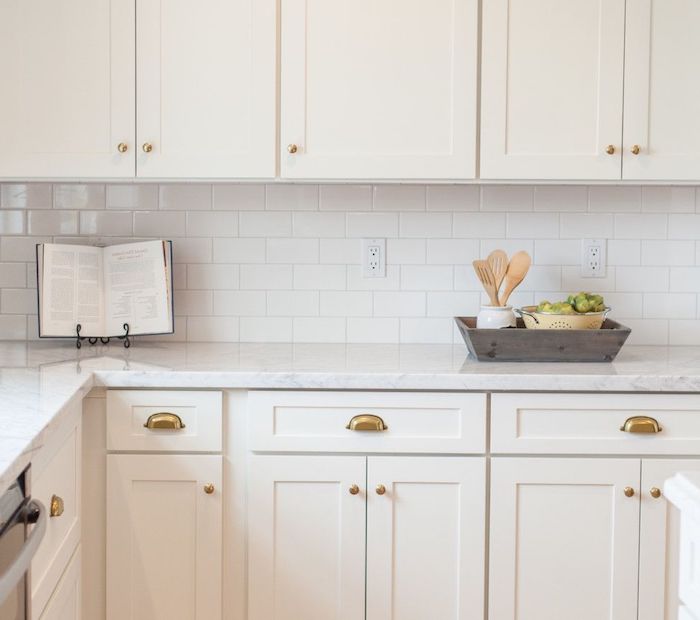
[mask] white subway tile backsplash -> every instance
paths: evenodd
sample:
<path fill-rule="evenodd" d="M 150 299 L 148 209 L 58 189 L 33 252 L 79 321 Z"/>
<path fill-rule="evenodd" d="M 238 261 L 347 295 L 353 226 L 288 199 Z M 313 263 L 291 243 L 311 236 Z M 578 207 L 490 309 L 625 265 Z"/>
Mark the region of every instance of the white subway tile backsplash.
<path fill-rule="evenodd" d="M 163 210 L 184 210 L 188 211 L 197 210 L 209 210 L 212 206 L 212 186 L 205 184 L 169 184 L 160 186 L 159 195 L 159 208 Z"/>
<path fill-rule="evenodd" d="M 292 237 L 292 214 L 287 212 L 249 212 L 240 212 L 239 227 L 241 237 Z"/>
<path fill-rule="evenodd" d="M 344 213 L 301 212 L 293 214 L 293 235 L 296 237 L 309 237 L 313 238 L 326 237 L 345 237 L 346 227 L 346 219 Z"/>
<path fill-rule="evenodd" d="M 317 186 L 313 185 L 275 184 L 267 185 L 266 194 L 265 208 L 269 210 L 278 211 L 289 211 L 308 210 L 313 211 L 318 209 L 319 199 L 319 190 Z"/>
<path fill-rule="evenodd" d="M 212 207 L 216 210 L 263 210 L 265 207 L 265 186 L 260 184 L 217 184 L 213 186 L 212 197 Z"/>
<path fill-rule="evenodd" d="M 478 211 L 480 194 L 479 186 L 475 185 L 436 185 L 427 187 L 426 200 L 426 207 L 428 211 Z"/>
<path fill-rule="evenodd" d="M 127 210 L 131 211 L 142 210 L 153 211 L 158 209 L 158 198 L 159 190 L 158 185 L 142 184 L 118 184 L 106 186 L 106 205 L 107 209 Z"/>
<path fill-rule="evenodd" d="M 53 202 L 53 190 L 51 184 L 41 183 L 10 183 L 0 185 L 0 207 L 11 209 L 51 209 Z"/>
<path fill-rule="evenodd" d="M 668 344 L 685 346 L 686 345 L 700 345 L 700 320 L 671 320 L 669 323 L 669 340 Z M 667 344 L 665 342 L 661 344 Z"/>
<path fill-rule="evenodd" d="M 411 238 L 418 238 L 422 239 L 436 237 L 452 237 L 452 215 L 449 213 L 432 213 L 404 213 L 400 214 L 399 225 L 399 233 L 400 237 Z"/>
<path fill-rule="evenodd" d="M 698 188 L 687 186 L 538 186 L 303 184 L 190 184 L 180 183 L 49 184 L 21 183 L 0 184 L 0 338 L 36 338 L 35 243 L 112 243 L 145 238 L 173 238 L 176 321 L 176 340 L 267 342 L 379 342 L 383 343 L 462 342 L 451 317 L 477 314 L 480 303 L 489 303 L 470 263 L 499 247 L 511 254 L 524 249 L 534 257 L 531 272 L 509 301 L 517 306 L 558 299 L 582 289 L 603 292 L 614 316 L 634 329 L 630 343 L 649 344 L 686 343 L 682 332 L 700 333 L 700 211 L 696 213 Z M 607 239 L 607 277 L 593 280 L 580 276 L 581 238 Z M 387 278 L 364 278 L 361 266 L 361 238 L 387 239 Z"/>
<path fill-rule="evenodd" d="M 319 243 L 318 239 L 299 239 L 273 238 L 267 240 L 266 253 L 268 263 L 289 263 L 293 264 L 298 263 L 319 263 Z"/>
<path fill-rule="evenodd" d="M 399 225 L 399 213 L 347 213 L 347 236 L 353 238 L 398 237 Z"/>
<path fill-rule="evenodd" d="M 349 211 L 370 211 L 372 208 L 372 187 L 369 185 L 348 185 L 337 184 L 333 185 L 322 185 L 319 189 L 319 206 L 321 210 L 346 212 Z"/>
<path fill-rule="evenodd" d="M 188 212 L 187 215 L 186 225 L 187 235 L 201 237 L 238 237 L 238 212 L 224 212 L 214 211 L 212 212 Z"/>
<path fill-rule="evenodd" d="M 417 185 L 379 185 L 374 187 L 373 194 L 373 209 L 376 211 L 421 211 L 426 209 L 426 190 L 425 186 Z"/>

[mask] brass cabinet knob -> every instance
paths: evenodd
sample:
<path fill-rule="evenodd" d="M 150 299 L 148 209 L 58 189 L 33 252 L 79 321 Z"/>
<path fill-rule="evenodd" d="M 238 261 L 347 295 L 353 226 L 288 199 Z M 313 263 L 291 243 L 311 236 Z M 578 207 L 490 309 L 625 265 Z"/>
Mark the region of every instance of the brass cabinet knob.
<path fill-rule="evenodd" d="M 289 144 L 287 148 L 289 154 L 296 154 L 298 151 L 298 146 L 295 144 Z"/>
<path fill-rule="evenodd" d="M 152 152 L 153 148 L 153 144 L 147 142 L 143 144 L 142 148 L 145 153 L 149 153 Z"/>
<path fill-rule="evenodd" d="M 649 492 L 651 496 L 651 497 L 656 499 L 660 498 L 662 494 L 661 490 L 657 487 L 652 487 Z"/>
<path fill-rule="evenodd" d="M 642 434 L 658 433 L 663 430 L 656 419 L 648 416 L 635 416 L 628 418 L 620 428 L 620 431 L 624 432 Z"/>
<path fill-rule="evenodd" d="M 623 492 L 626 497 L 633 497 L 635 493 L 635 492 L 633 488 L 628 486 L 629 487 L 625 487 Z"/>
<path fill-rule="evenodd" d="M 126 153 L 128 149 L 128 145 L 125 143 L 123 142 L 118 144 L 117 149 L 119 153 Z"/>
<path fill-rule="evenodd" d="M 610 155 L 613 155 L 615 152 L 615 146 L 613 145 L 608 145 L 605 150 L 606 153 Z"/>
<path fill-rule="evenodd" d="M 382 484 L 378 484 L 380 485 L 377 485 L 375 490 L 378 495 L 384 495 L 386 492 L 386 487 Z"/>
<path fill-rule="evenodd" d="M 64 512 L 64 500 L 59 496 L 54 494 L 51 498 L 50 505 L 50 517 L 60 517 Z"/>
<path fill-rule="evenodd" d="M 210 495 L 214 493 L 215 487 L 213 483 L 206 483 L 203 488 L 205 493 Z"/>
<path fill-rule="evenodd" d="M 630 149 L 632 154 L 637 155 L 640 153 L 641 149 L 640 145 L 636 145 L 635 143 Z"/>
<path fill-rule="evenodd" d="M 357 495 L 359 492 L 359 486 L 355 484 L 354 484 L 349 487 L 349 493 L 352 495 Z"/>

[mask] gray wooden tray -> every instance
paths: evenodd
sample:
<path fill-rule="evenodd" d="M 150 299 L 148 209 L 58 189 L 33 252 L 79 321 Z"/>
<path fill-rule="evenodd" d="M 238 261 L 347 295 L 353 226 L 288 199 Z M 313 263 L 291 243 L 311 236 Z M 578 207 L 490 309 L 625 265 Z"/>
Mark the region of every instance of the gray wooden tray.
<path fill-rule="evenodd" d="M 476 329 L 476 317 L 454 317 L 471 356 L 480 361 L 547 362 L 610 362 L 614 360 L 630 334 L 631 329 L 608 318 L 599 330 L 537 329 L 526 329 L 521 319 L 517 319 L 517 328 L 489 329 Z"/>

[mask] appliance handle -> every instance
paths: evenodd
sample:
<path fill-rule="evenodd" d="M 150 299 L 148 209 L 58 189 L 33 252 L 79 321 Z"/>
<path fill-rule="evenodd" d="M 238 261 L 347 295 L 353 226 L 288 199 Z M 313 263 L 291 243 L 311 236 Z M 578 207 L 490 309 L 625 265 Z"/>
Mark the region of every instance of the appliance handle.
<path fill-rule="evenodd" d="M 23 546 L 12 565 L 0 576 L 0 605 L 5 601 L 29 569 L 32 560 L 44 536 L 46 530 L 48 517 L 45 508 L 41 502 L 37 500 L 31 500 L 27 505 L 25 509 L 27 511 L 31 510 L 38 511 L 38 518 L 33 527 Z"/>

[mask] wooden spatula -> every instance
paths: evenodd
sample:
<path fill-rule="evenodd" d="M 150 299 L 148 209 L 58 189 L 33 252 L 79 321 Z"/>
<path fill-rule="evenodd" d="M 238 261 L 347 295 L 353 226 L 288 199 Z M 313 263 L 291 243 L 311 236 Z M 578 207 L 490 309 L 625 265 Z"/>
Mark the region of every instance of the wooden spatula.
<path fill-rule="evenodd" d="M 497 295 L 498 296 L 502 284 L 505 277 L 508 266 L 508 257 L 505 251 L 499 249 L 491 252 L 487 258 L 489 264 L 494 275 L 495 279 Z"/>
<path fill-rule="evenodd" d="M 473 266 L 478 277 L 491 301 L 491 306 L 498 306 L 499 304 L 495 276 L 487 260 L 473 260 Z"/>
<path fill-rule="evenodd" d="M 508 300 L 513 291 L 523 280 L 527 274 L 531 264 L 531 258 L 528 253 L 524 251 L 520 251 L 513 255 L 508 266 L 505 278 L 505 289 L 501 301 L 503 306 L 507 305 Z"/>

